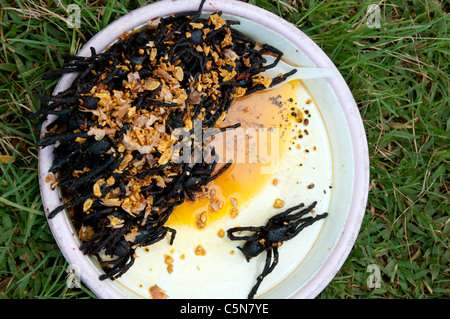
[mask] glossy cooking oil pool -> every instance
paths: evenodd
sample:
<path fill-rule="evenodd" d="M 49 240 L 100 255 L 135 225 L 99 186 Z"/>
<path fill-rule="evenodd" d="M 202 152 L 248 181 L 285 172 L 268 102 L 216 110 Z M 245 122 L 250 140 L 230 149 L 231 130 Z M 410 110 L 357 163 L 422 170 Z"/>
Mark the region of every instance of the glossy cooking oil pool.
<path fill-rule="evenodd" d="M 135 262 L 128 272 L 115 282 L 132 298 L 151 298 L 149 289 L 156 285 L 170 298 L 246 298 L 263 268 L 266 256 L 265 252 L 247 262 L 241 251 L 236 248 L 244 243 L 229 240 L 226 234 L 227 229 L 238 226 L 263 226 L 271 216 L 300 203 L 308 205 L 317 200 L 316 213 L 322 213 L 328 210 L 332 188 L 332 156 L 328 135 L 320 113 L 314 100 L 301 81 L 294 80 L 274 89 L 260 92 L 236 100 L 229 110 L 227 117 L 220 126 L 225 127 L 239 122 L 243 131 L 250 129 L 258 133 L 252 137 L 260 140 L 268 132 L 276 132 L 276 140 L 272 139 L 275 135 L 265 136 L 267 142 L 265 151 L 258 145 L 257 160 L 249 161 L 250 141 L 245 139 L 246 162 L 235 161 L 228 170 L 209 185 L 203 196 L 192 202 L 187 201 L 175 209 L 166 225 L 177 230 L 173 245 L 169 245 L 169 237 L 153 245 L 137 249 Z M 283 280 L 302 262 L 319 234 L 323 220 L 304 229 L 295 239 L 283 243 L 279 250 L 280 260 L 274 271 L 263 280 L 256 297 L 262 295 Z M 224 143 L 223 153 L 237 149 L 237 145 L 228 141 Z M 283 208 L 274 208 L 275 200 L 283 200 Z M 265 158 L 259 158 L 259 154 L 266 154 Z"/>

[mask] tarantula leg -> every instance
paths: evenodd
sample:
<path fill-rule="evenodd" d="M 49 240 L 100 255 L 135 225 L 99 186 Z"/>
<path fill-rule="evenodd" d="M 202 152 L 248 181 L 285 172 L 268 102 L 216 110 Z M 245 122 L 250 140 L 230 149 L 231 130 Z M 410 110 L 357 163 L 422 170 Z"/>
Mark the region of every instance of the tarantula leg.
<path fill-rule="evenodd" d="M 167 231 L 171 233 L 169 244 L 172 245 L 174 241 L 176 234 L 176 230 L 172 228 L 168 227 L 166 227 Z"/>
<path fill-rule="evenodd" d="M 285 211 L 275 215 L 270 218 L 269 221 L 274 222 L 276 222 L 283 218 L 283 221 L 286 217 L 288 215 L 296 210 L 301 208 L 305 206 L 304 205 L 302 202 L 301 204 L 294 206 L 290 208 Z"/>
<path fill-rule="evenodd" d="M 317 203 L 317 201 L 314 201 L 313 203 L 306 208 L 295 214 L 290 216 L 287 216 L 286 219 L 290 221 L 291 220 L 295 220 L 300 218 L 304 216 L 313 210 Z"/>
<path fill-rule="evenodd" d="M 142 242 L 142 245 L 147 246 L 151 245 L 164 239 L 167 233 L 170 232 L 171 234 L 170 240 L 169 244 L 172 245 L 175 238 L 176 232 L 176 230 L 168 227 L 163 227 L 165 228 L 160 229 L 155 233 L 151 233 L 149 236 L 146 240 Z"/>
<path fill-rule="evenodd" d="M 312 211 L 312 209 L 316 206 L 317 202 L 318 201 L 314 201 L 313 203 L 306 208 L 295 214 L 287 216 L 287 214 L 284 215 L 283 221 L 290 222 L 288 221 L 296 220 L 302 217 Z M 301 208 L 305 205 L 301 205 L 297 207 L 300 208 Z"/>
<path fill-rule="evenodd" d="M 251 290 L 248 296 L 248 299 L 253 299 L 260 285 L 265 277 L 272 272 L 275 267 L 278 263 L 279 259 L 278 247 L 275 246 L 275 247 L 271 250 L 267 250 L 267 255 L 265 264 L 263 272 L 258 276 L 255 284 Z M 273 260 L 271 263 L 272 257 L 272 251 L 273 249 Z"/>
<path fill-rule="evenodd" d="M 212 181 L 222 174 L 225 170 L 226 170 L 231 166 L 232 162 L 231 161 L 229 162 L 217 172 L 217 173 L 206 180 L 205 183 L 206 184 Z"/>
<path fill-rule="evenodd" d="M 85 196 L 79 197 L 72 200 L 55 208 L 52 212 L 49 213 L 48 218 L 51 219 L 58 213 L 63 210 L 71 206 L 73 206 L 83 202 L 89 198 L 90 196 L 91 195 L 87 195 Z"/>
<path fill-rule="evenodd" d="M 101 262 L 102 265 L 111 264 L 115 265 L 111 268 L 107 270 L 105 270 L 105 274 L 103 274 L 98 278 L 102 281 L 105 280 L 109 278 L 112 279 L 116 279 L 122 276 L 134 263 L 135 259 L 134 254 L 135 250 L 131 249 L 129 253 L 125 256 L 124 257 L 120 257 L 117 261 L 107 262 Z"/>
<path fill-rule="evenodd" d="M 288 236 L 286 240 L 292 239 L 294 237 L 301 231 L 308 226 L 312 225 L 315 222 L 328 216 L 328 213 L 324 213 L 320 215 L 316 215 L 315 217 L 310 217 L 302 219 L 299 219 L 296 223 L 296 227 L 294 232 Z"/>
<path fill-rule="evenodd" d="M 262 231 L 261 230 L 261 227 L 248 226 L 246 227 L 234 227 L 227 230 L 228 237 L 232 240 L 241 240 L 252 241 L 257 239 L 258 237 L 258 232 Z M 236 232 L 240 232 L 241 231 L 251 231 L 255 232 L 255 234 L 246 236 L 236 236 L 232 233 Z"/>

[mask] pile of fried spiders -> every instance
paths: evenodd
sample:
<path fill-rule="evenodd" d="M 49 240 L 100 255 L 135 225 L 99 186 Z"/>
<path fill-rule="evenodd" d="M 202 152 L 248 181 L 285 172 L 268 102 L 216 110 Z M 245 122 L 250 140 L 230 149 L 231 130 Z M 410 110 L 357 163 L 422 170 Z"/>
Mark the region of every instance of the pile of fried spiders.
<path fill-rule="evenodd" d="M 229 168 L 230 163 L 220 166 L 215 162 L 181 163 L 172 160 L 173 150 L 179 141 L 172 134 L 177 127 L 192 130 L 194 121 L 201 121 L 203 130 L 218 126 L 225 118 L 233 100 L 273 86 L 286 80 L 295 70 L 270 79 L 261 75 L 265 70 L 276 66 L 284 53 L 269 45 L 257 43 L 231 27 L 238 22 L 223 19 L 220 12 L 202 16 L 203 0 L 197 10 L 152 20 L 145 26 L 124 35 L 101 54 L 91 48 L 91 57 L 65 55 L 63 68 L 46 73 L 46 79 L 76 72 L 77 76 L 68 89 L 53 95 L 37 94 L 43 105 L 31 118 L 40 118 L 39 126 L 52 116 L 37 144 L 39 148 L 54 146 L 54 158 L 47 180 L 60 189 L 65 199 L 64 203 L 49 213 L 49 219 L 66 210 L 78 232 L 82 253 L 96 257 L 104 271 L 100 280 L 119 278 L 134 264 L 136 248 L 152 245 L 170 234 L 170 245 L 175 240 L 176 230 L 165 225 L 175 207 L 187 200 L 195 201 L 196 196 L 207 191 L 208 184 Z M 278 248 L 282 242 L 296 236 L 301 229 L 326 216 L 325 214 L 302 218 L 313 206 L 291 215 L 300 205 L 270 219 L 265 227 L 245 227 L 228 229 L 229 239 L 247 241 L 241 249 L 247 260 L 267 250 L 267 263 L 248 297 L 253 298 L 263 278 L 269 274 L 278 262 Z M 276 56 L 275 62 L 266 65 L 265 54 Z M 254 235 L 236 236 L 235 232 L 252 231 Z M 232 128 L 240 126 L 237 122 Z"/>

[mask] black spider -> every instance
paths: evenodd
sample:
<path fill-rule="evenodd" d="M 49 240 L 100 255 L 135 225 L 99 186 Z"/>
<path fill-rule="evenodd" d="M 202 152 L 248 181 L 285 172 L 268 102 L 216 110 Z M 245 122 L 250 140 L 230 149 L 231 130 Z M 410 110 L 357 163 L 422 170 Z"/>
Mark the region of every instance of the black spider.
<path fill-rule="evenodd" d="M 313 217 L 303 217 L 307 214 L 316 206 L 317 202 L 315 201 L 308 207 L 294 214 L 295 211 L 304 207 L 303 203 L 271 217 L 265 226 L 256 227 L 252 226 L 244 227 L 235 227 L 227 230 L 228 237 L 232 240 L 244 240 L 246 241 L 242 247 L 238 247 L 244 255 L 247 261 L 265 251 L 267 252 L 266 260 L 263 272 L 257 278 L 256 283 L 253 287 L 248 296 L 249 299 L 253 299 L 262 281 L 267 275 L 271 273 L 277 264 L 279 259 L 278 249 L 284 241 L 294 238 L 301 230 L 319 220 L 328 216 L 327 212 Z M 237 236 L 233 233 L 245 231 L 256 232 L 251 235 Z"/>

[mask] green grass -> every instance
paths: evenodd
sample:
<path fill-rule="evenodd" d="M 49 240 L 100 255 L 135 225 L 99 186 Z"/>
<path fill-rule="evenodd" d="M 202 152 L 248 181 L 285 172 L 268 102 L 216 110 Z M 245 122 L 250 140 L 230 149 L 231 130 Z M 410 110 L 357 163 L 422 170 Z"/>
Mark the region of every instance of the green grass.
<path fill-rule="evenodd" d="M 333 60 L 346 80 L 357 102 L 367 134 L 370 157 L 370 189 L 366 212 L 360 233 L 353 249 L 342 268 L 318 298 L 449 298 L 449 263 L 449 140 L 450 120 L 449 95 L 449 65 L 448 6 L 439 1 L 325 1 L 311 0 L 295 1 L 251 0 L 250 2 L 275 13 L 296 25 L 316 42 Z M 11 161 L 0 164 L 0 298 L 96 298 L 87 288 L 75 289 L 66 288 L 67 264 L 56 245 L 43 213 L 38 182 L 35 122 L 27 119 L 29 112 L 40 108 L 34 93 L 50 92 L 57 80 L 44 81 L 41 76 L 47 71 L 61 65 L 60 54 L 77 52 L 88 39 L 116 18 L 148 2 L 144 1 L 11 1 L 0 0 L 0 155 L 11 155 Z M 73 2 L 81 7 L 81 29 L 69 28 L 67 6 Z M 366 23 L 368 4 L 380 4 L 381 27 L 369 28 Z M 367 284 L 369 264 L 380 268 L 381 288 L 370 288 Z"/>

